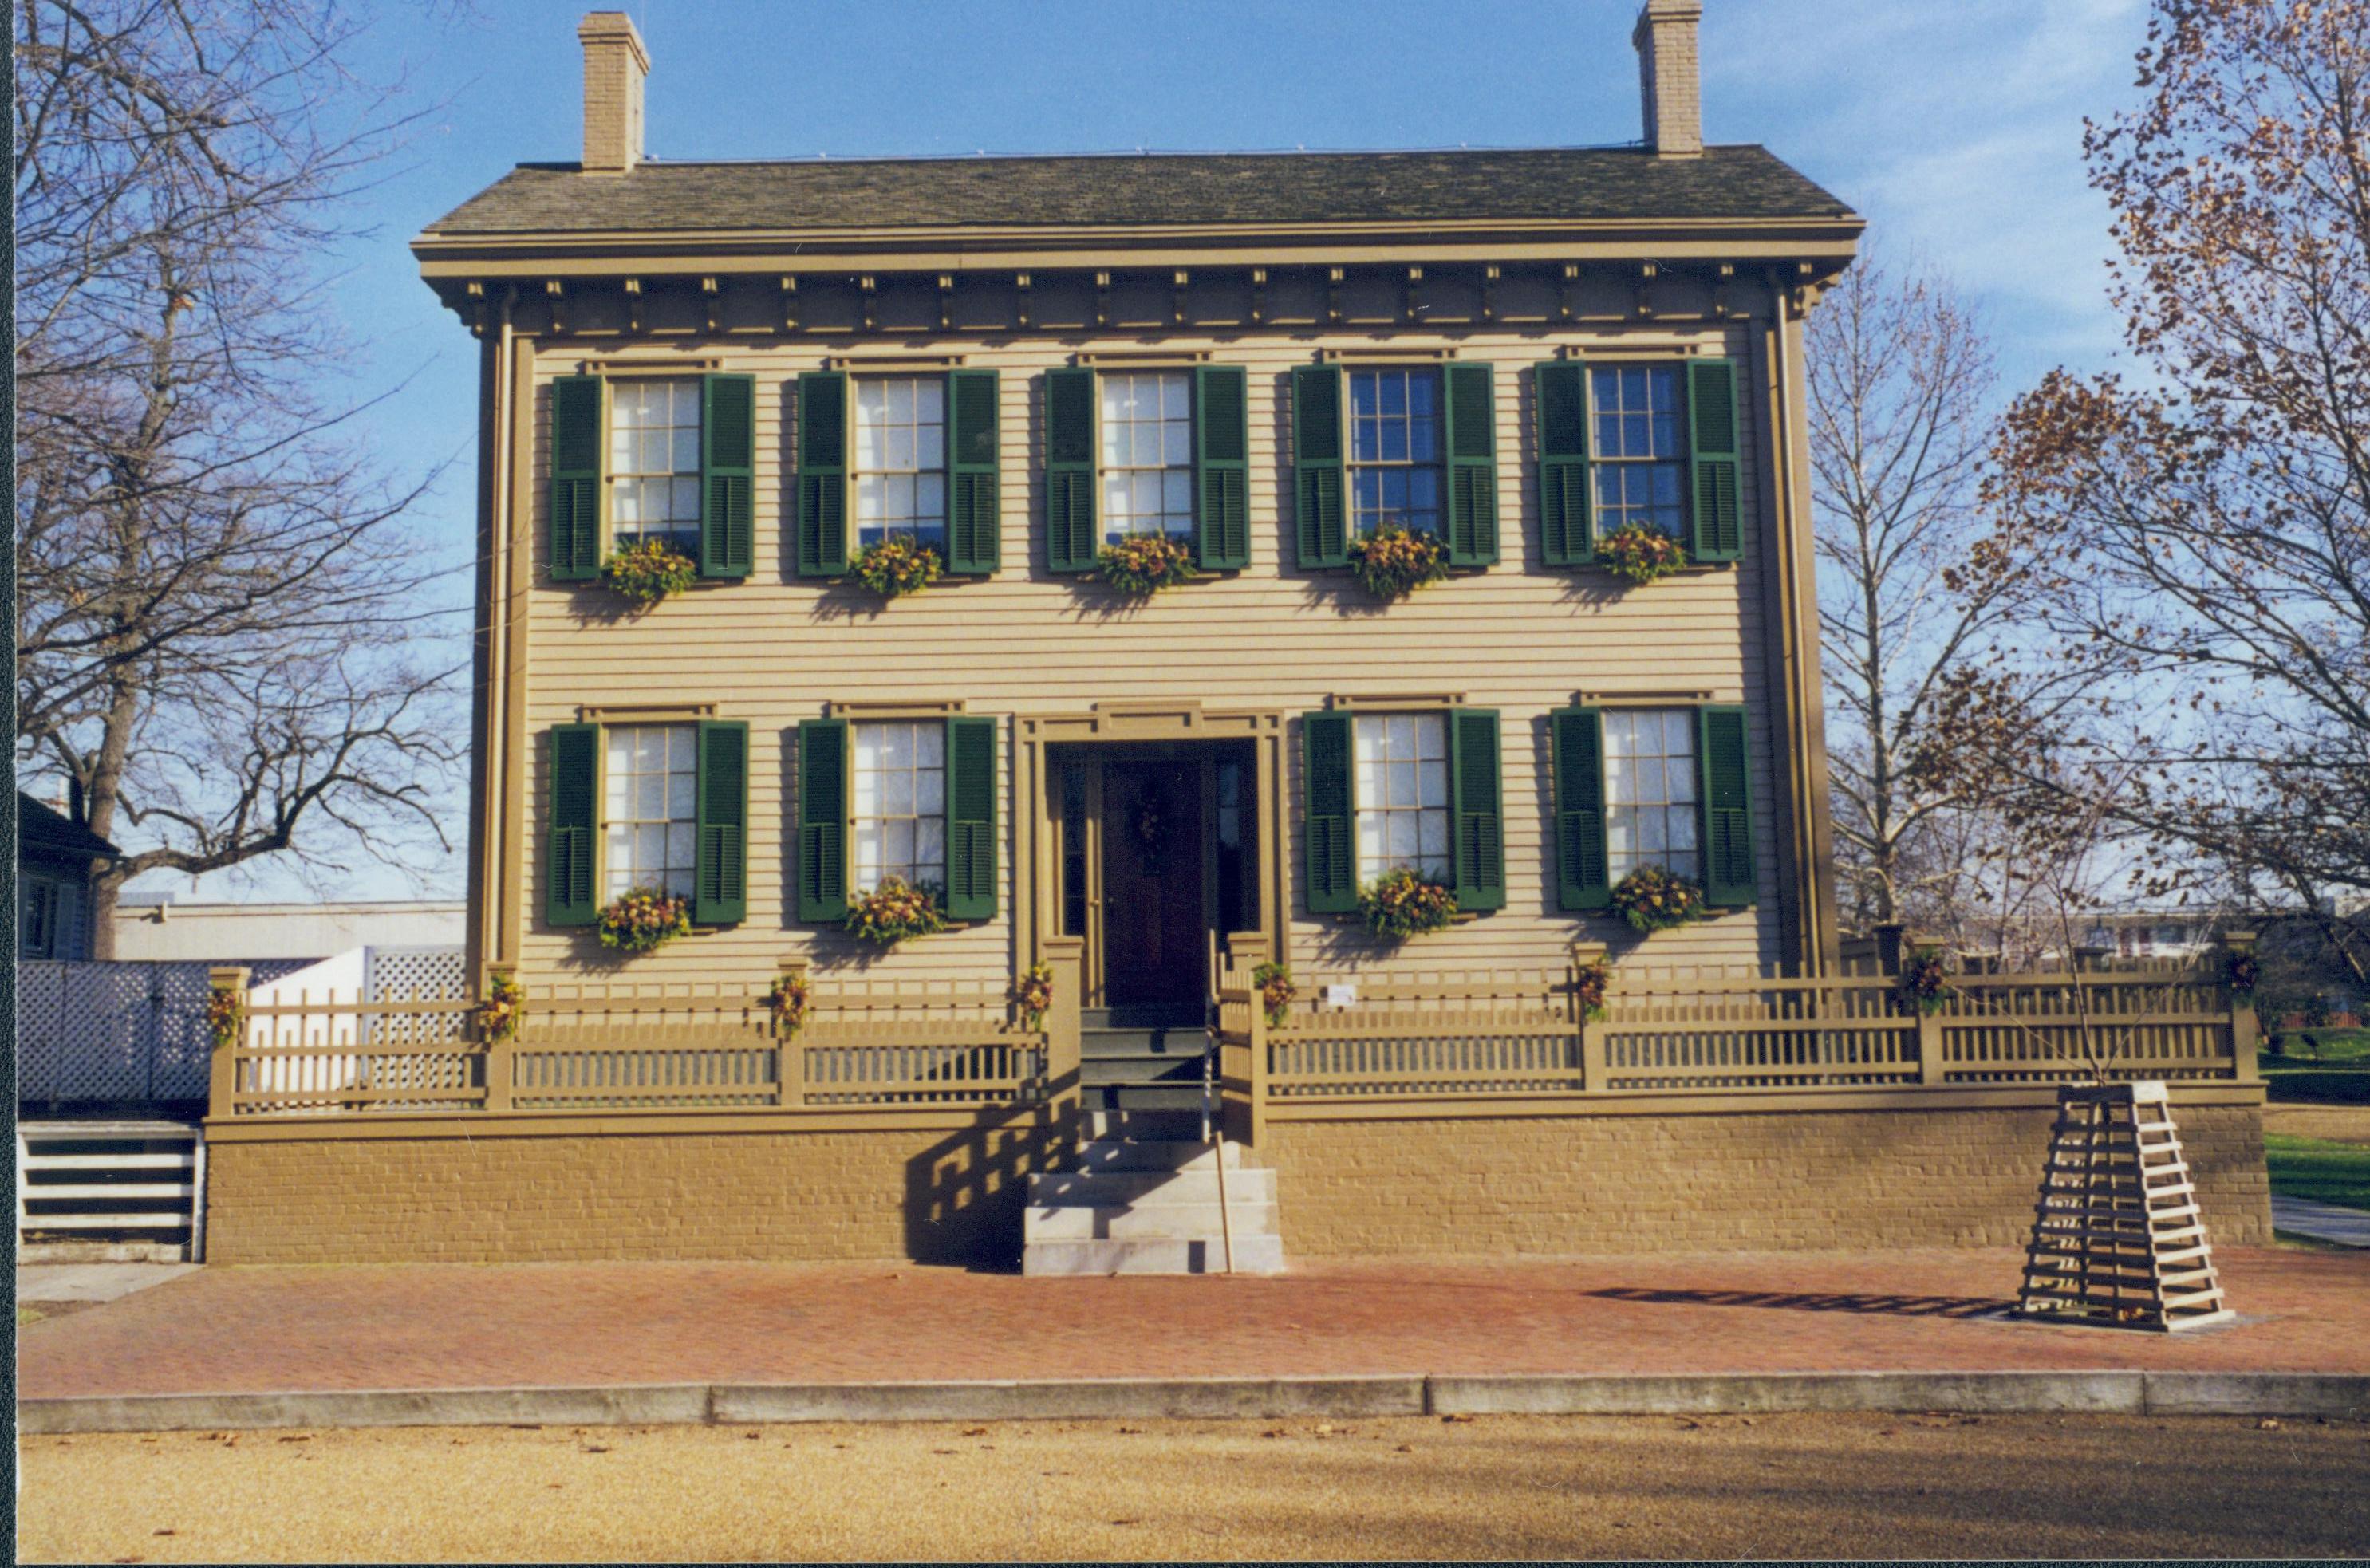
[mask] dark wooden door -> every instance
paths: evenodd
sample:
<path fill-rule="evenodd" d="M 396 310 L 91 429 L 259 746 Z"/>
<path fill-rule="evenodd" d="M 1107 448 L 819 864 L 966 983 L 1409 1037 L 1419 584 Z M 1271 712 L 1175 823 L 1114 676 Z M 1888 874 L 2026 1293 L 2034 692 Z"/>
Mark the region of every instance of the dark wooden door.
<path fill-rule="evenodd" d="M 1102 924 L 1107 1000 L 1111 1006 L 1196 1005 L 1203 999 L 1207 961 L 1204 910 L 1201 768 L 1191 761 L 1106 763 L 1102 795 Z"/>

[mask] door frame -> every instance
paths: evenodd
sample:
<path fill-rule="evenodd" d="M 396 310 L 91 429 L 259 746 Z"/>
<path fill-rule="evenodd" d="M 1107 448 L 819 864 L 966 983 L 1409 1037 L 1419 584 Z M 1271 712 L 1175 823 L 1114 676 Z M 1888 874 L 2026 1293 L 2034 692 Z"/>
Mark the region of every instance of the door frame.
<path fill-rule="evenodd" d="M 1020 967 L 1040 962 L 1047 941 L 1059 932 L 1062 888 L 1058 837 L 1060 774 L 1047 753 L 1052 745 L 1083 745 L 1127 750 L 1143 743 L 1250 740 L 1254 764 L 1251 795 L 1257 810 L 1255 884 L 1259 892 L 1260 925 L 1275 960 L 1287 963 L 1292 895 L 1286 830 L 1285 715 L 1278 710 L 1205 711 L 1197 700 L 1105 703 L 1082 713 L 1018 715 L 1016 720 L 1014 796 L 1017 848 L 1013 860 L 1013 903 Z M 1100 870 L 1089 856 L 1090 890 Z M 1205 881 L 1204 898 L 1214 897 L 1214 879 Z"/>
<path fill-rule="evenodd" d="M 1075 764 L 1083 770 L 1084 796 L 1079 825 L 1084 841 L 1079 847 L 1086 885 L 1082 929 L 1063 933 L 1085 938 L 1080 962 L 1085 1006 L 1108 1006 L 1111 962 L 1105 884 L 1109 864 L 1109 789 L 1112 771 L 1138 765 L 1168 763 L 1188 772 L 1196 804 L 1194 811 L 1198 921 L 1202 931 L 1216 930 L 1220 897 L 1216 830 L 1217 750 L 1225 738 L 1207 738 L 1196 742 L 1152 741 L 1069 744 L 1049 762 L 1048 786 L 1052 803 L 1057 867 L 1069 857 L 1064 797 L 1068 769 Z M 1056 886 L 1054 925 L 1063 922 L 1058 904 L 1066 901 L 1066 889 Z"/>

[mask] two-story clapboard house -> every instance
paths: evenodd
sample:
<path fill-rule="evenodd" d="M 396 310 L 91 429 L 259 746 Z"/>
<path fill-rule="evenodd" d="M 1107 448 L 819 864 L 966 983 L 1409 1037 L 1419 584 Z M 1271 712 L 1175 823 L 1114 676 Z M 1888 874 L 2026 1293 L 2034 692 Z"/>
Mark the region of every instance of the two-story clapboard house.
<path fill-rule="evenodd" d="M 585 142 L 578 162 L 522 165 L 414 241 L 423 277 L 481 343 L 481 521 L 469 936 L 473 969 L 523 994 L 524 1029 L 456 1080 L 456 1115 L 412 1101 L 328 1156 L 283 1122 L 224 1181 L 271 1185 L 270 1157 L 355 1162 L 356 1180 L 505 1195 L 483 1214 L 419 1211 L 416 1238 L 354 1244 L 397 1256 L 1008 1254 L 1021 1244 L 1023 1182 L 1057 1199 L 1079 1134 L 1201 1104 L 1205 1031 L 1255 975 L 1267 998 L 1213 1070 L 1252 1139 L 1244 1230 L 1299 1251 L 1557 1249 L 1897 1235 L 1904 1139 L 1988 1149 L 2008 1122 L 1973 1122 L 1902 1034 L 1845 1070 L 1810 1044 L 1785 1065 L 1711 1044 L 1651 1071 L 1582 1029 L 1575 971 L 1831 974 L 1835 956 L 1804 440 L 1803 317 L 1853 256 L 1861 218 L 1762 147 L 1701 142 L 1694 0 L 1650 0 L 1636 21 L 1646 126 L 1637 144 L 1510 151 L 702 162 L 644 155 L 644 40 L 619 13 L 584 18 Z M 1100 1191 L 1074 1213 L 1030 1215 L 1032 1266 L 1101 1266 L 1109 1250 L 1053 1244 L 1169 1233 Z M 2030 1173 L 2012 1150 L 1979 1196 L 1955 1195 L 1950 1236 L 2011 1234 L 2029 1210 Z M 1626 910 L 1659 876 L 1697 917 L 1640 936 Z M 878 942 L 883 890 L 915 889 L 931 931 Z M 787 977 L 811 1013 L 749 1036 L 749 1013 Z M 1393 884 L 1445 928 L 1378 937 Z M 304 1253 L 295 1221 L 253 1253 Z M 637 921 L 681 933 L 639 952 Z"/>

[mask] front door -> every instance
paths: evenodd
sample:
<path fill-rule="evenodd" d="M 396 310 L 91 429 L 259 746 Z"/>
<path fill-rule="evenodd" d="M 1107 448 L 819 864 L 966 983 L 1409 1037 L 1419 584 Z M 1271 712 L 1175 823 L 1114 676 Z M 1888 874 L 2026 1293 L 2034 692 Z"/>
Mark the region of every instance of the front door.
<path fill-rule="evenodd" d="M 1100 823 L 1103 973 L 1108 1004 L 1114 1007 L 1168 1006 L 1198 1008 L 1204 997 L 1209 922 L 1204 902 L 1203 767 L 1201 759 L 1110 761 L 1103 767 Z"/>

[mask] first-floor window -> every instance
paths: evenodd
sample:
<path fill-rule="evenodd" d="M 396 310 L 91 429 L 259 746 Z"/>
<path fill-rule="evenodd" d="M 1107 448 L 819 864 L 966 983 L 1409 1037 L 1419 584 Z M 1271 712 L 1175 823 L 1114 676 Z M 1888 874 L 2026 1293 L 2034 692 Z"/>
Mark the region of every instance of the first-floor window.
<path fill-rule="evenodd" d="M 24 957 L 34 959 L 55 958 L 65 955 L 64 926 L 70 911 L 70 891 L 64 885 L 44 878 L 27 877 L 23 882 L 20 951 Z"/>
<path fill-rule="evenodd" d="M 1100 399 L 1100 463 L 1106 543 L 1114 544 L 1134 533 L 1189 536 L 1192 530 L 1191 406 L 1189 377 L 1181 372 L 1106 372 L 1098 376 Z"/>
<path fill-rule="evenodd" d="M 605 729 L 605 842 L 604 859 L 604 897 L 613 899 L 636 887 L 646 887 L 685 898 L 693 894 L 696 859 L 696 729 L 691 725 L 616 726 Z"/>
<path fill-rule="evenodd" d="M 869 545 L 895 537 L 945 554 L 947 547 L 945 416 L 945 377 L 864 377 L 856 381 L 856 446 L 855 487 L 858 545 Z"/>
<path fill-rule="evenodd" d="M 611 524 L 615 545 L 621 548 L 655 538 L 684 553 L 696 554 L 700 523 L 700 383 L 695 379 L 616 382 L 611 390 L 610 441 Z"/>
<path fill-rule="evenodd" d="M 1440 372 L 1432 369 L 1352 370 L 1347 378 L 1350 401 L 1351 523 L 1353 535 L 1367 535 L 1386 525 L 1435 533 L 1440 530 L 1442 501 Z"/>
<path fill-rule="evenodd" d="M 1607 866 L 1614 884 L 1642 865 L 1658 865 L 1681 877 L 1700 882 L 1703 871 L 1697 831 L 1697 715 L 1693 710 L 1612 710 L 1603 716 Z"/>
<path fill-rule="evenodd" d="M 1358 880 L 1366 884 L 1397 868 L 1409 869 L 1424 878 L 1445 884 L 1451 876 L 1446 725 L 1441 714 L 1357 715 L 1353 726 Z"/>
<path fill-rule="evenodd" d="M 859 723 L 853 727 L 855 807 L 855 893 L 868 893 L 892 875 L 917 887 L 945 887 L 945 721 L 939 720 Z"/>

